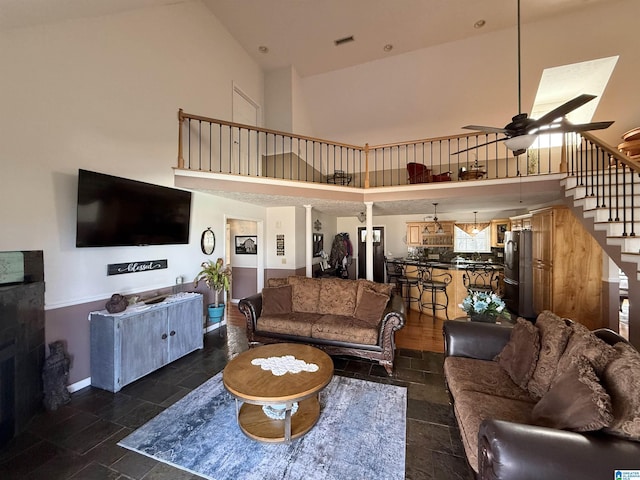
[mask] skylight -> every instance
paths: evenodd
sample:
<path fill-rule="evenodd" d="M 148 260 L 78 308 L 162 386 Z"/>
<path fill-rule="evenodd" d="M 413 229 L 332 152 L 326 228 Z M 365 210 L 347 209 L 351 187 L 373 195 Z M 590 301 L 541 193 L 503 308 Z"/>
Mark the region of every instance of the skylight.
<path fill-rule="evenodd" d="M 592 94 L 598 97 L 572 112 L 565 117 L 572 123 L 578 124 L 591 122 L 595 112 L 619 57 L 613 56 L 609 57 L 544 69 L 531 113 L 531 118 L 539 118 L 546 113 L 567 101 L 581 94 Z M 562 134 L 555 134 L 551 135 L 540 135 L 538 141 L 534 144 L 534 148 L 544 148 L 562 145 Z"/>

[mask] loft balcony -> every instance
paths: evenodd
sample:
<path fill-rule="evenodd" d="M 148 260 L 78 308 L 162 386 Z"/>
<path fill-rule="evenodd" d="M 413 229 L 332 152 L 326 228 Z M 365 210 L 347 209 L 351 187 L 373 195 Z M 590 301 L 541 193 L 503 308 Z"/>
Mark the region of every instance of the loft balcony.
<path fill-rule="evenodd" d="M 590 169 L 588 161 L 605 164 L 618 152 L 600 144 L 590 134 L 561 136 L 559 146 L 549 145 L 549 137 L 540 136 L 526 153 L 515 157 L 500 140 L 501 134 L 475 133 L 378 145 L 353 145 L 246 125 L 185 113 L 179 110 L 178 164 L 174 174 L 176 186 L 210 193 L 251 203 L 269 206 L 287 206 L 309 204 L 326 212 L 338 215 L 354 215 L 363 210 L 363 202 L 373 202 L 374 214 L 383 215 L 421 213 L 428 212 L 434 199 L 445 199 L 450 210 L 469 210 L 471 205 L 483 209 L 516 210 L 561 200 L 564 196 L 560 182 L 568 175 L 579 175 Z"/>

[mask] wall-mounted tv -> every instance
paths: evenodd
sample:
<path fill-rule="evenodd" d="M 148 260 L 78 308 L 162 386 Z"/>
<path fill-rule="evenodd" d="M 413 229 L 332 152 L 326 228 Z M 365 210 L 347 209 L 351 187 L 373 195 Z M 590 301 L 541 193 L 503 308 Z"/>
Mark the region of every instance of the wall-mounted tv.
<path fill-rule="evenodd" d="M 190 192 L 99 173 L 80 169 L 78 183 L 76 247 L 98 247 L 185 244 L 189 243 L 189 235 L 191 200 Z"/>

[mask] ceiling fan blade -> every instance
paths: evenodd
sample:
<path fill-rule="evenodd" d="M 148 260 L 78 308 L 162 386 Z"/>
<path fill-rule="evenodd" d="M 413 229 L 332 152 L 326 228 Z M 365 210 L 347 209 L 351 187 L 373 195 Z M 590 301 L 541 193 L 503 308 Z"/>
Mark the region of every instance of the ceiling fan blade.
<path fill-rule="evenodd" d="M 478 131 L 485 133 L 506 133 L 506 130 L 504 128 L 494 127 L 485 126 L 473 125 L 469 125 L 462 127 L 464 129 L 468 129 Z"/>
<path fill-rule="evenodd" d="M 487 142 L 470 147 L 454 152 L 451 153 L 451 155 L 454 155 L 462 153 L 469 151 L 492 144 L 502 141 L 506 140 L 506 138 L 502 138 L 498 139 Z"/>
<path fill-rule="evenodd" d="M 538 119 L 535 120 L 536 124 L 541 125 L 548 124 L 559 118 L 563 117 L 567 114 L 592 100 L 597 97 L 594 95 L 582 94 L 552 110 Z"/>
<path fill-rule="evenodd" d="M 615 121 L 603 121 L 601 122 L 594 122 L 582 124 L 572 124 L 568 122 L 563 122 L 557 125 L 553 125 L 546 129 L 539 130 L 537 134 L 556 133 L 583 132 L 587 131 L 605 129 L 612 125 Z"/>

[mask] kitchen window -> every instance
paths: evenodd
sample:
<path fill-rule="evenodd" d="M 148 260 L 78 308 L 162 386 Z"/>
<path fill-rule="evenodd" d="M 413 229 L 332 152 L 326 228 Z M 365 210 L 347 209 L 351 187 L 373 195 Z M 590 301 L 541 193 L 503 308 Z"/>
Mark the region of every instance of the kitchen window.
<path fill-rule="evenodd" d="M 474 235 L 466 233 L 465 231 L 456 226 L 454 228 L 454 251 L 457 253 L 491 253 L 491 228 L 489 226 Z"/>

